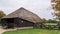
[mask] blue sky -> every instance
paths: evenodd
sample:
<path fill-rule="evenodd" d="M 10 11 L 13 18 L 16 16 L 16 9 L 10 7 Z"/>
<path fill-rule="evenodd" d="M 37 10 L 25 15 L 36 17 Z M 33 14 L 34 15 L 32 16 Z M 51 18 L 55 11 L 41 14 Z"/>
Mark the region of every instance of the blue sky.
<path fill-rule="evenodd" d="M 49 19 L 53 19 L 53 15 L 51 13 L 55 11 L 51 8 L 51 0 L 0 0 L 0 10 L 5 11 L 3 12 L 7 14 L 7 15 L 13 12 L 21 7 L 23 7 L 32 12 L 38 15 L 39 17 Z"/>

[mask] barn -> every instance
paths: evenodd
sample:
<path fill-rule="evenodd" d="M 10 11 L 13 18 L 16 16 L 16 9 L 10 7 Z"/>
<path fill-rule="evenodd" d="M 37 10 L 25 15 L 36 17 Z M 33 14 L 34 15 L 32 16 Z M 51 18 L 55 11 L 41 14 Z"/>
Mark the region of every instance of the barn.
<path fill-rule="evenodd" d="M 2 17 L 1 21 L 1 25 L 4 27 L 9 28 L 22 27 L 27 27 L 34 26 L 34 23 L 38 23 L 42 22 L 42 19 L 38 16 L 30 11 L 26 10 L 26 9 L 22 7 L 20 8 L 15 11 L 11 13 L 6 16 Z"/>

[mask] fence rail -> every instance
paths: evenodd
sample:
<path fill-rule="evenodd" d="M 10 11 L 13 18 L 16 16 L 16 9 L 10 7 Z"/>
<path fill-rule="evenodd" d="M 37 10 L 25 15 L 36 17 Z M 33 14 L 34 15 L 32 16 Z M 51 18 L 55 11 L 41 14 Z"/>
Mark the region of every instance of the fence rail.
<path fill-rule="evenodd" d="M 60 25 L 56 24 L 58 25 L 48 25 L 40 23 L 36 24 L 37 26 L 34 27 L 39 28 L 50 29 L 56 29 L 60 30 Z"/>
<path fill-rule="evenodd" d="M 53 29 L 58 30 L 56 29 L 60 30 L 60 25 L 45 25 L 41 28 L 49 29 Z"/>

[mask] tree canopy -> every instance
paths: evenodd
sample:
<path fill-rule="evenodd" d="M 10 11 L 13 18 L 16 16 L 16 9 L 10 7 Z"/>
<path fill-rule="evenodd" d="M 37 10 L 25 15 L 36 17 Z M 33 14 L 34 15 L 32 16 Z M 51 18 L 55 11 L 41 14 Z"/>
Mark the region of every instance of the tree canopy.
<path fill-rule="evenodd" d="M 1 18 L 6 15 L 3 11 L 0 11 L 0 18 Z"/>
<path fill-rule="evenodd" d="M 59 21 L 60 21 L 60 0 L 52 0 L 52 3 L 56 3 L 51 5 L 54 5 L 52 6 L 55 11 L 54 14 Z"/>

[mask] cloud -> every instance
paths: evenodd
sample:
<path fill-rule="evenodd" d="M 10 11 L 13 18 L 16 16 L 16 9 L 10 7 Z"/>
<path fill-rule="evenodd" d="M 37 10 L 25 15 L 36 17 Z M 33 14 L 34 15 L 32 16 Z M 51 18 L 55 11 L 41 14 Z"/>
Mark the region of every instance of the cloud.
<path fill-rule="evenodd" d="M 49 7 L 51 6 L 51 2 L 50 1 L 52 0 L 0 0 L 0 9 L 2 10 L 7 14 L 11 13 L 22 6 L 27 9 L 31 11 L 41 17 L 48 19 L 52 19 L 54 17 L 51 15 L 52 9 Z"/>

